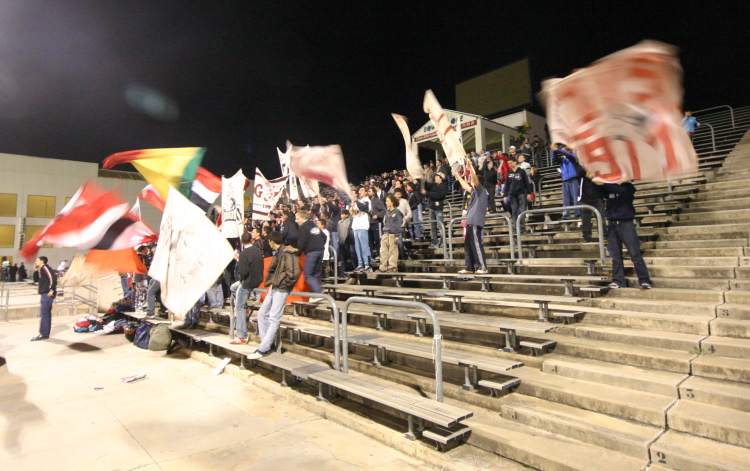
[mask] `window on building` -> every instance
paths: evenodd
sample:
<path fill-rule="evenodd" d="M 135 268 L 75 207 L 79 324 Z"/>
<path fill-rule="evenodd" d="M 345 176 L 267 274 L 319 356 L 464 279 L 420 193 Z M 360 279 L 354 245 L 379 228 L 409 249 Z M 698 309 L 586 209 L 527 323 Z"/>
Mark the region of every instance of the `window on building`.
<path fill-rule="evenodd" d="M 55 214 L 55 208 L 56 198 L 53 196 L 29 195 L 27 199 L 27 217 L 44 218 L 53 218 Z"/>
<path fill-rule="evenodd" d="M 15 229 L 15 225 L 0 225 L 0 248 L 14 248 Z"/>
<path fill-rule="evenodd" d="M 24 244 L 30 240 L 38 231 L 42 230 L 45 226 L 41 225 L 26 225 L 24 229 L 24 235 L 23 242 Z"/>
<path fill-rule="evenodd" d="M 72 196 L 67 196 L 65 197 L 64 198 L 64 202 L 66 206 L 68 203 L 72 198 Z"/>
<path fill-rule="evenodd" d="M 17 214 L 17 195 L 10 193 L 0 193 L 0 217 L 15 217 Z"/>

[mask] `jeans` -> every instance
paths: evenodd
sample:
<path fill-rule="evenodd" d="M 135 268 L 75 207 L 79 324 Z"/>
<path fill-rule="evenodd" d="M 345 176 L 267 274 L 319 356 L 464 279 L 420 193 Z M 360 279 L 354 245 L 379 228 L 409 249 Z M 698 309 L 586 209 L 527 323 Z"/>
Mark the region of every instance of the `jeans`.
<path fill-rule="evenodd" d="M 482 237 L 483 226 L 479 226 L 467 225 L 464 242 L 465 248 L 465 266 L 466 270 L 473 271 L 476 269 L 486 270 L 486 262 L 484 253 L 484 249 Z"/>
<path fill-rule="evenodd" d="M 422 235 L 422 207 L 421 202 L 412 212 L 412 222 L 409 227 L 409 234 L 413 240 L 421 239 Z"/>
<path fill-rule="evenodd" d="M 239 339 L 246 339 L 248 335 L 246 309 L 246 303 L 250 293 L 250 290 L 244 288 L 240 285 L 237 290 L 234 307 L 235 323 L 235 330 Z"/>
<path fill-rule="evenodd" d="M 147 295 L 147 315 L 152 316 L 154 315 L 155 309 L 156 296 L 160 293 L 160 282 L 155 279 L 151 279 L 148 286 Z"/>
<path fill-rule="evenodd" d="M 433 220 L 431 223 L 431 245 L 439 245 L 439 243 L 442 239 L 442 234 L 437 231 L 439 231 L 437 221 L 442 222 L 442 209 L 431 209 L 431 219 Z"/>
<path fill-rule="evenodd" d="M 626 282 L 622 254 L 622 248 L 623 242 L 626 247 L 632 260 L 639 283 L 651 283 L 649 273 L 641 252 L 638 237 L 635 226 L 632 220 L 619 221 L 615 220 L 608 220 L 608 247 L 612 261 L 612 267 L 613 271 L 612 280 L 622 287 L 626 286 Z"/>
<path fill-rule="evenodd" d="M 511 218 L 514 229 L 516 226 L 516 221 L 520 213 L 527 210 L 527 194 L 525 193 L 514 195 L 509 195 L 510 203 Z"/>
<path fill-rule="evenodd" d="M 46 293 L 41 295 L 40 316 L 40 323 L 39 334 L 44 337 L 49 337 L 51 329 L 51 312 L 54 299 Z"/>
<path fill-rule="evenodd" d="M 317 250 L 305 254 L 305 262 L 303 272 L 305 281 L 310 288 L 311 292 L 318 293 L 322 292 L 322 289 L 320 280 L 322 268 L 323 250 Z"/>
<path fill-rule="evenodd" d="M 576 178 L 574 178 L 563 182 L 563 207 L 573 206 L 577 205 L 578 198 L 579 192 L 579 180 Z M 563 211 L 563 219 L 568 219 L 570 216 L 568 211 Z M 575 216 L 580 217 L 581 214 L 579 209 L 575 209 L 577 210 L 573 210 Z"/>
<path fill-rule="evenodd" d="M 340 258 L 338 253 L 339 241 L 339 235 L 337 230 L 331 231 L 330 238 L 329 251 L 330 259 L 334 261 L 334 256 L 331 252 L 336 252 L 336 262 Z"/>
<path fill-rule="evenodd" d="M 290 293 L 272 289 L 266 296 L 258 312 L 258 326 L 261 343 L 258 350 L 263 353 L 267 353 L 271 348 L 274 342 L 284 310 L 286 299 Z"/>
<path fill-rule="evenodd" d="M 219 308 L 223 307 L 224 303 L 224 296 L 223 289 L 220 283 L 216 283 L 208 290 L 206 294 L 208 299 L 208 304 L 210 308 Z"/>
<path fill-rule="evenodd" d="M 198 325 L 200 318 L 200 307 L 204 304 L 206 297 L 204 293 L 191 309 L 187 313 L 185 317 L 184 323 L 186 326 L 190 326 L 194 327 Z"/>
<path fill-rule="evenodd" d="M 370 252 L 369 243 L 368 230 L 354 230 L 355 244 L 355 249 L 358 261 L 358 267 L 365 267 L 369 266 Z"/>

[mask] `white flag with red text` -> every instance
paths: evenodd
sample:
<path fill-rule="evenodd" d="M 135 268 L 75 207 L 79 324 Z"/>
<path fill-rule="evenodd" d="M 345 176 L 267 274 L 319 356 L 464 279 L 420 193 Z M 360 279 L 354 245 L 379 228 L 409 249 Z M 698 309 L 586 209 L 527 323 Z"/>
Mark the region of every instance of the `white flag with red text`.
<path fill-rule="evenodd" d="M 438 137 L 451 167 L 463 165 L 465 158 L 465 151 L 457 127 L 461 128 L 459 121 L 454 126 L 431 90 L 427 90 L 424 97 L 423 106 L 424 112 L 428 114 L 435 127 Z"/>
<path fill-rule="evenodd" d="M 255 174 L 253 193 L 252 221 L 266 221 L 270 219 L 270 212 L 273 209 L 286 186 L 288 178 L 287 176 L 272 180 L 267 180 L 260 170 L 256 167 Z"/>
<path fill-rule="evenodd" d="M 688 135 L 681 126 L 682 87 L 681 83 L 682 71 L 674 48 L 662 43 L 647 41 L 612 54 L 564 78 L 544 81 L 542 90 L 552 142 L 560 142 L 574 148 L 582 166 L 595 176 L 608 183 L 617 183 L 634 180 L 659 181 L 697 172 L 697 156 Z"/>

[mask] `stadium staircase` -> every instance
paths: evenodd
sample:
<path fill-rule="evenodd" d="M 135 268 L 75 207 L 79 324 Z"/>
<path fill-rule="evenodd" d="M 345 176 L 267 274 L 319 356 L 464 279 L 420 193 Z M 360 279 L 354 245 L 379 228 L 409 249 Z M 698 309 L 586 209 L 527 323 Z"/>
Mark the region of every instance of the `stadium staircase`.
<path fill-rule="evenodd" d="M 522 239 L 523 260 L 511 256 L 507 226 L 502 222 L 487 228 L 486 245 L 491 258 L 489 276 L 457 275 L 463 264 L 461 228 L 452 227 L 453 257 L 422 242 L 413 242 L 413 259 L 401 261 L 399 273 L 370 273 L 351 278 L 351 282 L 325 285 L 341 310 L 347 298 L 358 296 L 423 302 L 433 308 L 441 324 L 445 404 L 462 427 L 446 423 L 440 436 L 428 429 L 422 437 L 442 448 L 451 446 L 454 433 L 466 444 L 540 470 L 568 470 L 737 471 L 750 469 L 750 107 L 734 109 L 734 127 L 724 109 L 698 116 L 702 123 L 713 126 L 713 142 L 707 125 L 694 137 L 701 164 L 697 173 L 672 182 L 637 184 L 638 230 L 655 289 L 606 289 L 610 264 L 599 259 L 599 244 L 583 242 L 576 221 L 561 221 L 559 212 L 532 216 Z M 375 420 L 385 411 L 394 411 L 395 426 L 406 428 L 402 398 L 417 389 L 426 399 L 435 393 L 432 318 L 414 309 L 358 304 L 348 310 L 348 367 L 363 389 L 328 378 L 334 350 L 331 308 L 325 303 L 299 302 L 290 307 L 280 330 L 285 352 L 257 365 L 298 379 L 339 391 L 326 398 L 343 405 L 358 396 Z M 537 207 L 552 208 L 561 206 L 560 179 L 548 168 Z M 373 382 L 394 393 L 392 403 L 366 397 Z M 209 330 L 196 330 L 188 334 L 195 348 L 232 349 L 199 343 Z M 228 315 L 219 311 L 203 313 L 212 324 L 226 326 Z M 453 195 L 450 218 L 460 216 L 460 195 Z M 630 283 L 634 283 L 632 267 L 626 264 Z"/>

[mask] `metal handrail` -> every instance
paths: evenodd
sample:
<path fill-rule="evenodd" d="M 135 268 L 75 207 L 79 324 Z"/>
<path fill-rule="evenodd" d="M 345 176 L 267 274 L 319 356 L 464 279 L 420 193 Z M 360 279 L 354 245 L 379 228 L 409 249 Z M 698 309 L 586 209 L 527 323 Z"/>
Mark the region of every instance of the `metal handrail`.
<path fill-rule="evenodd" d="M 702 123 L 701 126 L 706 126 L 709 128 L 711 136 L 712 148 L 713 152 L 716 152 L 715 134 L 714 129 L 712 125 L 707 123 Z"/>
<path fill-rule="evenodd" d="M 359 296 L 354 296 L 347 299 L 343 307 L 342 326 L 343 362 L 344 367 L 343 372 L 348 374 L 348 339 L 347 314 L 350 305 L 356 303 L 374 305 L 380 305 L 420 309 L 431 316 L 433 324 L 433 351 L 435 367 L 435 379 L 436 399 L 439 403 L 443 401 L 442 347 L 442 336 L 438 317 L 431 307 L 424 303 L 414 301 L 410 301 Z"/>
<path fill-rule="evenodd" d="M 507 223 L 509 238 L 510 239 L 509 244 L 511 256 L 511 259 L 515 259 L 514 240 L 514 234 L 512 224 L 510 217 L 505 214 L 498 214 L 498 215 L 485 218 L 485 222 L 489 220 L 495 220 L 504 219 Z M 461 221 L 465 217 L 458 217 L 450 220 L 448 226 L 449 241 L 448 242 L 449 246 L 448 251 L 450 260 L 453 260 L 453 240 L 452 242 L 453 234 L 452 230 L 453 228 L 453 224 L 457 221 Z"/>
<path fill-rule="evenodd" d="M 289 296 L 295 296 L 311 298 L 324 299 L 329 303 L 333 311 L 334 323 L 334 354 L 335 358 L 334 369 L 341 370 L 340 366 L 341 362 L 340 339 L 339 334 L 340 314 L 335 301 L 330 295 L 322 293 L 302 292 L 296 292 L 294 291 L 289 293 Z M 261 293 L 267 293 L 269 289 L 259 288 L 253 289 L 253 293 L 257 295 Z"/>
<path fill-rule="evenodd" d="M 422 220 L 422 224 L 425 225 L 428 223 L 436 222 L 439 226 L 442 234 L 442 242 L 444 259 L 447 259 L 448 254 L 448 250 L 446 238 L 446 233 L 445 224 L 441 220 L 433 219 Z"/>
<path fill-rule="evenodd" d="M 732 107 L 728 105 L 719 105 L 717 106 L 711 107 L 695 111 L 692 112 L 693 115 L 699 113 L 712 110 L 719 109 L 727 108 L 729 111 L 732 125 L 732 129 L 736 127 L 735 124 L 734 111 Z"/>
<path fill-rule="evenodd" d="M 606 257 L 604 245 L 604 228 L 602 215 L 598 209 L 590 205 L 584 204 L 570 206 L 550 208 L 533 209 L 524 211 L 518 215 L 516 222 L 517 245 L 518 251 L 518 259 L 523 261 L 523 256 L 521 235 L 521 222 L 526 220 L 530 214 L 565 212 L 574 209 L 587 209 L 593 212 L 597 217 L 600 260 L 603 263 Z"/>

